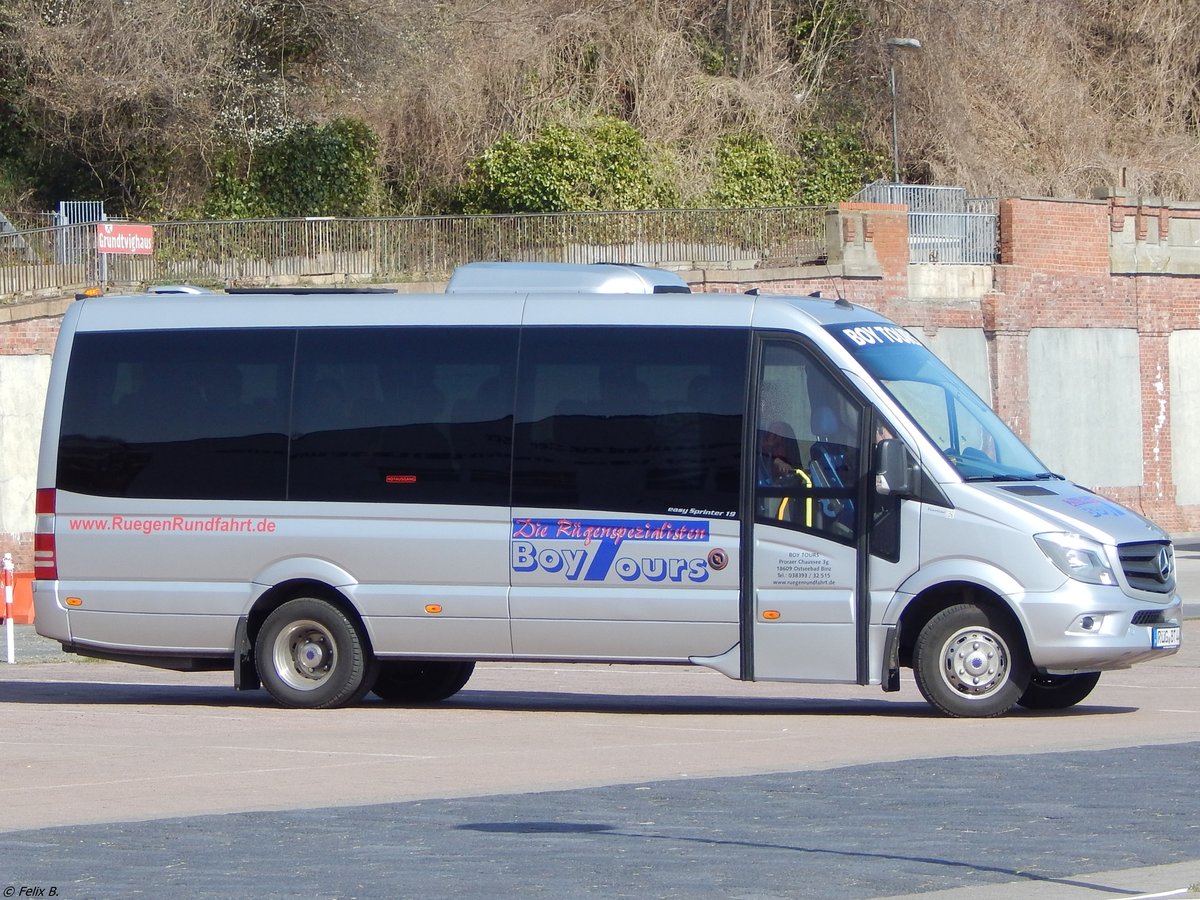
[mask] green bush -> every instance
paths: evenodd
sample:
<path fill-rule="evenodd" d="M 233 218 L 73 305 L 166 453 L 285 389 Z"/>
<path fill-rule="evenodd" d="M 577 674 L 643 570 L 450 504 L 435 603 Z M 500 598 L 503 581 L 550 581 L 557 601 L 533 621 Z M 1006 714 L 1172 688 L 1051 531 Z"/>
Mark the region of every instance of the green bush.
<path fill-rule="evenodd" d="M 764 136 L 744 131 L 726 135 L 719 140 L 713 159 L 713 188 L 701 201 L 716 208 L 754 208 L 795 205 L 812 206 L 835 203 L 852 197 L 865 184 L 886 175 L 887 154 L 869 150 L 849 128 L 834 129 L 812 128 L 799 133 L 797 141 L 799 152 L 795 155 L 782 151 Z"/>
<path fill-rule="evenodd" d="M 745 208 L 787 206 L 797 204 L 797 179 L 799 168 L 797 160 L 781 151 L 768 139 L 762 135 L 746 132 L 726 134 L 719 139 L 713 161 L 713 186 L 703 203 L 718 208 Z"/>
<path fill-rule="evenodd" d="M 227 149 L 220 154 L 214 162 L 212 179 L 202 212 L 203 217 L 217 219 L 236 219 L 264 217 L 269 215 L 269 207 L 258 184 L 254 171 L 244 172 L 237 154 Z"/>
<path fill-rule="evenodd" d="M 807 130 L 800 135 L 801 158 L 799 165 L 799 179 L 800 187 L 798 201 L 801 205 L 820 205 L 834 203 L 851 198 L 866 184 L 886 176 L 888 169 L 887 153 L 866 148 L 861 139 L 846 126 L 833 130 L 817 128 Z"/>
<path fill-rule="evenodd" d="M 603 117 L 581 128 L 556 123 L 545 127 L 527 142 L 505 135 L 471 164 L 460 197 L 464 211 L 471 213 L 503 213 L 649 209 L 672 205 L 678 201 L 667 179 L 658 176 L 662 165 L 637 129 L 624 121 Z"/>
<path fill-rule="evenodd" d="M 304 125 L 257 149 L 248 167 L 235 152 L 227 151 L 218 158 L 203 213 L 210 218 L 294 217 L 305 216 L 367 216 L 380 214 L 383 193 L 378 164 L 378 138 L 366 124 L 346 118 L 326 125 Z"/>

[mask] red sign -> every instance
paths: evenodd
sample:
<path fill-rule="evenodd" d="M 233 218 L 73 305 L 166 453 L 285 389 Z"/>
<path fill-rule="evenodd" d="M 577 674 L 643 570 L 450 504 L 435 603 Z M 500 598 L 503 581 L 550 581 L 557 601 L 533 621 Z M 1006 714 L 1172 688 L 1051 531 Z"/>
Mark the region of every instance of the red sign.
<path fill-rule="evenodd" d="M 123 254 L 152 254 L 154 239 L 153 226 L 122 223 L 98 223 L 96 235 L 96 249 L 98 253 Z"/>

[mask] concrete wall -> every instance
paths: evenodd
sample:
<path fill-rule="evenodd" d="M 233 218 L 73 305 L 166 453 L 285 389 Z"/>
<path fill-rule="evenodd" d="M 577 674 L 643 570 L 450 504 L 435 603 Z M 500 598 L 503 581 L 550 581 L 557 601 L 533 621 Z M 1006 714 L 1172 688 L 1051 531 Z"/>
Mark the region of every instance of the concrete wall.
<path fill-rule="evenodd" d="M 71 300 L 42 300 L 17 306 L 0 307 L 0 552 L 13 552 L 19 572 L 32 569 L 32 539 L 37 460 L 44 403 L 49 376 L 50 360 L 62 315 Z"/>
<path fill-rule="evenodd" d="M 1197 461 L 1200 450 L 1200 364 L 1200 330 L 1183 330 L 1172 333 L 1169 340 L 1170 374 L 1169 393 L 1172 424 L 1172 476 L 1175 486 L 1175 499 L 1179 505 L 1200 505 L 1200 466 Z"/>
<path fill-rule="evenodd" d="M 803 272 L 743 272 L 701 280 L 718 289 L 805 293 L 820 287 L 882 312 L 922 336 L 1048 464 L 1081 483 L 1130 506 L 1173 531 L 1200 531 L 1200 468 L 1191 463 L 1200 456 L 1200 264 L 1200 250 L 1190 242 L 1200 231 L 1200 208 L 1195 204 L 1162 205 L 1156 201 L 1114 197 L 1097 200 L 1006 199 L 1000 205 L 1000 260 L 993 268 L 909 265 L 906 220 L 904 207 L 847 203 L 829 214 L 830 268 Z"/>
<path fill-rule="evenodd" d="M 43 404 L 49 377 L 50 357 L 45 355 L 0 356 L 0 461 L 0 537 L 5 552 L 13 552 L 15 544 L 25 558 L 33 521 L 35 477 Z"/>
<path fill-rule="evenodd" d="M 1062 329 L 1040 328 L 1030 331 L 1028 344 L 1030 445 L 1049 468 L 1082 483 L 1130 487 L 1140 486 L 1142 478 L 1142 418 L 1137 331 L 1130 329 Z"/>
<path fill-rule="evenodd" d="M 1187 258 L 1166 259 L 1154 273 L 1130 272 L 1120 262 L 1148 258 L 1150 245 L 1171 234 L 1173 220 L 1195 216 L 1193 209 L 1150 208 L 1118 198 L 1097 201 L 1007 200 L 1001 202 L 1001 258 L 993 293 L 982 298 L 983 327 L 993 345 L 994 404 L 1002 417 L 1044 457 L 1079 462 L 1082 472 L 1065 465 L 1067 476 L 1138 510 L 1175 532 L 1200 529 L 1200 507 L 1177 497 L 1175 454 L 1195 457 L 1200 445 L 1180 443 L 1173 433 L 1177 413 L 1186 418 L 1185 400 L 1171 397 L 1171 384 L 1195 363 L 1177 354 L 1172 359 L 1171 334 L 1200 326 L 1200 285 Z M 1088 392 L 1096 414 L 1073 419 L 1054 414 L 1053 401 L 1038 395 L 1042 373 Z M 1053 338 L 1041 331 L 1062 332 L 1062 348 L 1077 361 L 1071 370 L 1056 369 L 1049 357 Z M 1141 456 L 1141 473 L 1134 472 L 1134 454 Z M 1074 445 L 1063 457 L 1056 447 Z"/>

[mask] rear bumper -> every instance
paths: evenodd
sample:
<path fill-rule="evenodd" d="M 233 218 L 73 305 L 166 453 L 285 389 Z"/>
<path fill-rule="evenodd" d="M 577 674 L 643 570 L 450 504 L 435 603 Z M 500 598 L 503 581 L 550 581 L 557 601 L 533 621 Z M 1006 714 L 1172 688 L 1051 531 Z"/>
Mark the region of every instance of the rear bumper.
<path fill-rule="evenodd" d="M 58 600 L 58 581 L 40 581 L 34 580 L 33 585 L 34 621 L 36 633 L 68 645 L 71 641 L 68 611 Z"/>

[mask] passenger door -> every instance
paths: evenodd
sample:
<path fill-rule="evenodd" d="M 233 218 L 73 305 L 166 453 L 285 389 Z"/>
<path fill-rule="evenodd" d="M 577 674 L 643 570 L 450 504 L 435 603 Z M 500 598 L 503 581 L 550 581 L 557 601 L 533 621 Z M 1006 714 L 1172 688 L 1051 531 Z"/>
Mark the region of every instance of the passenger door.
<path fill-rule="evenodd" d="M 753 677 L 757 680 L 853 682 L 859 679 L 861 589 L 866 579 L 860 550 L 866 545 L 864 508 L 871 500 L 866 487 L 869 408 L 841 382 L 814 351 L 799 341 L 781 337 L 763 340 L 759 357 L 751 595 L 746 612 L 753 650 Z"/>

